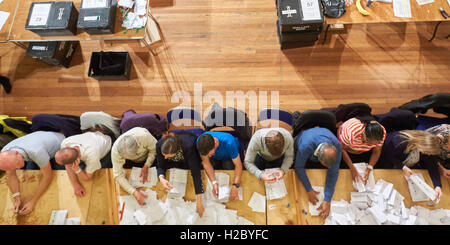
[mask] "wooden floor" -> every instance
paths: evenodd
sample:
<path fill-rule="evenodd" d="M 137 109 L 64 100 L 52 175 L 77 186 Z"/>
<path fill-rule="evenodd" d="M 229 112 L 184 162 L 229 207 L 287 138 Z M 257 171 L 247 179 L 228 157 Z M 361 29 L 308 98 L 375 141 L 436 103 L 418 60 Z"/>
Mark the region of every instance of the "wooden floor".
<path fill-rule="evenodd" d="M 139 112 L 153 112 L 166 114 L 167 110 L 179 104 L 171 101 L 172 94 L 182 89 L 192 93 L 195 83 L 202 83 L 203 91 L 218 90 L 224 98 L 227 91 L 279 91 L 280 107 L 293 111 L 335 106 L 341 103 L 364 102 L 372 105 L 374 113 L 381 113 L 410 100 L 432 93 L 441 92 L 450 92 L 450 41 L 445 38 L 450 32 L 450 22 L 442 23 L 434 41 L 429 43 L 435 23 L 347 25 L 347 33 L 330 35 L 323 46 L 321 40 L 314 46 L 280 52 L 276 30 L 276 10 L 274 0 L 187 0 L 181 1 L 157 0 L 151 1 L 152 11 L 160 24 L 165 40 L 166 47 L 155 58 L 135 41 L 117 42 L 84 41 L 76 52 L 70 68 L 53 67 L 26 56 L 24 50 L 9 43 L 0 45 L 0 74 L 8 76 L 12 81 L 13 89 L 10 95 L 0 91 L 0 112 L 9 115 L 30 117 L 37 113 L 60 113 L 78 115 L 86 111 L 102 110 L 118 117 L 126 110 L 133 109 Z M 98 81 L 87 76 L 91 52 L 100 51 L 129 51 L 132 59 L 132 79 L 128 81 Z M 213 101 L 203 101 L 203 111 Z"/>

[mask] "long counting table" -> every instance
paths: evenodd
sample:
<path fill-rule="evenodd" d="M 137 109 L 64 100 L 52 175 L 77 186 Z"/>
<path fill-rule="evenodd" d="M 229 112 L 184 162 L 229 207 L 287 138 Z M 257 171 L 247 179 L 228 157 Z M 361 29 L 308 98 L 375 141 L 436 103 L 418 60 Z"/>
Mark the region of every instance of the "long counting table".
<path fill-rule="evenodd" d="M 32 214 L 22 216 L 14 214 L 12 210 L 13 202 L 10 191 L 6 183 L 6 176 L 0 178 L 0 224 L 19 225 L 44 225 L 48 224 L 52 210 L 68 210 L 68 217 L 80 217 L 81 224 L 96 225 L 106 224 L 111 225 L 119 225 L 118 199 L 120 195 L 129 195 L 118 186 L 114 180 L 111 169 L 103 169 L 96 172 L 92 181 L 82 183 L 88 193 L 83 197 L 76 197 L 66 171 L 54 170 L 54 177 L 48 189 L 39 200 Z M 243 193 L 243 201 L 227 202 L 226 208 L 237 210 L 239 215 L 259 225 L 319 225 L 325 222 L 318 216 L 311 217 L 309 213 L 309 206 L 306 192 L 297 177 L 294 170 L 289 170 L 284 179 L 288 193 L 283 199 L 271 200 L 266 202 L 266 213 L 253 212 L 247 204 L 255 191 L 265 196 L 264 183 L 252 175 L 247 171 L 243 171 L 242 179 Z M 418 205 L 433 209 L 441 208 L 450 209 L 450 181 L 442 178 L 442 185 L 443 196 L 439 204 L 432 207 L 427 206 L 426 202 L 412 203 L 407 183 L 401 170 L 384 170 L 374 169 L 375 182 L 381 178 L 394 184 L 394 188 L 405 198 L 404 202 L 407 209 L 414 205 Z M 22 195 L 27 201 L 37 188 L 40 174 L 39 170 L 18 170 L 18 176 L 20 181 Z M 352 184 L 350 171 L 342 169 L 340 172 L 333 199 L 350 201 L 350 193 L 355 191 Z M 325 186 L 326 170 L 318 169 L 308 169 L 307 174 L 312 185 Z M 185 200 L 195 201 L 195 194 L 192 177 L 189 173 Z M 165 201 L 167 193 L 159 182 L 152 189 L 156 191 L 158 199 Z M 427 183 L 431 185 L 431 180 L 426 170 L 412 170 L 422 173 Z M 234 171 L 217 171 L 228 173 L 230 177 L 230 185 L 233 179 Z M 206 175 L 203 171 L 202 178 L 204 186 L 206 185 Z M 302 214 L 303 208 L 308 214 Z M 127 170 L 127 174 L 130 174 L 131 170 Z"/>

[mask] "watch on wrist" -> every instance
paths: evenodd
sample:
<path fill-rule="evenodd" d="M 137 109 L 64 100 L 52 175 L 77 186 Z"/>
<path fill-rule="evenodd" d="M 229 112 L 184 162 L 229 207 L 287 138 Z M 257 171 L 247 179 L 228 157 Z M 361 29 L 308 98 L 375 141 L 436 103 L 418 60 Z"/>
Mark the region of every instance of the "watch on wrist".
<path fill-rule="evenodd" d="M 238 188 L 240 187 L 240 184 L 233 183 L 235 184 L 232 185 Z"/>

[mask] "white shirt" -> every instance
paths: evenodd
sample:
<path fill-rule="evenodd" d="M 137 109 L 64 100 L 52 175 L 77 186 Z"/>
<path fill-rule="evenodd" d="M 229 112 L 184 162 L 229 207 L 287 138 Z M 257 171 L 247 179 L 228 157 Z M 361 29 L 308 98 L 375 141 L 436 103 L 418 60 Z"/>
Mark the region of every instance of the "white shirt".
<path fill-rule="evenodd" d="M 76 135 L 69 137 L 62 141 L 61 148 L 69 147 L 72 148 L 76 146 L 80 147 L 80 153 L 81 155 L 80 160 L 84 161 L 86 165 L 86 169 L 85 169 L 88 174 L 92 174 L 97 170 L 101 168 L 100 160 L 110 151 L 112 143 L 110 137 L 99 132 L 87 132 L 82 134 Z"/>

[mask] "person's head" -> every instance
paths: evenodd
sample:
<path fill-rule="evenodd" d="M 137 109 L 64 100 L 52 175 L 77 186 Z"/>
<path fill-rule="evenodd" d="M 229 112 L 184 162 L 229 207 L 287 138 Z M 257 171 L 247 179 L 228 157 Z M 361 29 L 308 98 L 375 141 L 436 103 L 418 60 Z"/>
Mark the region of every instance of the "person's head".
<path fill-rule="evenodd" d="M 10 171 L 18 169 L 23 168 L 25 163 L 23 158 L 18 151 L 11 150 L 9 151 L 5 151 L 0 153 L 0 168 L 1 170 Z"/>
<path fill-rule="evenodd" d="M 166 134 L 162 137 L 161 152 L 165 159 L 171 158 L 175 156 L 177 152 L 181 150 L 182 148 L 182 144 L 181 137 L 171 132 L 167 134 Z"/>
<path fill-rule="evenodd" d="M 277 157 L 281 156 L 283 152 L 284 146 L 285 141 L 283 136 L 279 131 L 275 130 L 270 130 L 266 135 L 264 140 L 269 152 L 272 156 Z"/>
<path fill-rule="evenodd" d="M 325 142 L 319 144 L 315 151 L 315 153 L 317 156 L 320 163 L 324 166 L 328 168 L 332 167 L 335 162 L 336 162 L 338 154 L 338 152 L 335 146 L 329 143 Z"/>
<path fill-rule="evenodd" d="M 200 155 L 203 156 L 212 157 L 215 153 L 215 151 L 218 146 L 218 144 L 214 138 L 209 134 L 202 134 L 199 138 L 198 140 L 197 147 L 198 150 Z"/>
<path fill-rule="evenodd" d="M 360 117 L 355 117 L 358 119 L 365 125 L 365 127 L 363 135 L 363 141 L 370 144 L 378 144 L 383 140 L 384 134 L 384 129 L 381 124 L 378 123 L 373 117 L 369 116 L 364 116 Z"/>
<path fill-rule="evenodd" d="M 133 136 L 129 135 L 124 135 L 117 143 L 117 150 L 120 155 L 127 159 L 129 158 L 133 158 L 136 156 L 139 146 L 139 145 L 137 141 Z"/>
<path fill-rule="evenodd" d="M 55 160 L 57 164 L 61 165 L 65 165 L 74 163 L 78 158 L 79 156 L 79 152 L 74 148 L 68 147 L 64 147 L 66 148 L 61 148 L 55 155 Z"/>
<path fill-rule="evenodd" d="M 404 130 L 399 133 L 403 137 L 404 141 L 401 143 L 408 142 L 404 153 L 407 154 L 413 150 L 416 150 L 424 154 L 429 155 L 438 155 L 441 153 L 440 142 L 439 138 L 435 135 L 429 132 L 420 130 Z"/>

